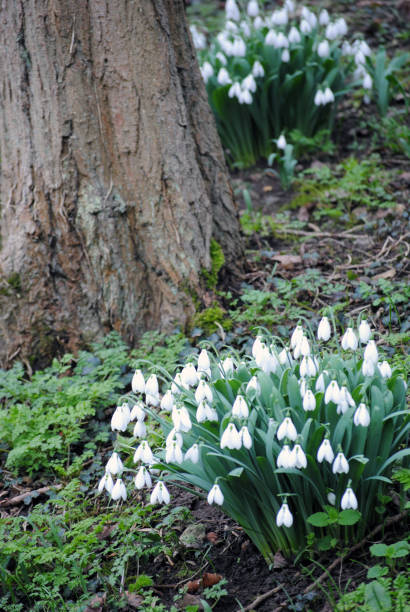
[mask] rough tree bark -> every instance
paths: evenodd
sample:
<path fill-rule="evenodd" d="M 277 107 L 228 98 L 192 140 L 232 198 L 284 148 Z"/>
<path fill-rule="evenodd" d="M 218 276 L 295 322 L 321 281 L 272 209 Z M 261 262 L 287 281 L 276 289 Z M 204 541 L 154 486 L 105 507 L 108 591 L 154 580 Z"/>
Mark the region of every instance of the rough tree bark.
<path fill-rule="evenodd" d="M 5 360 L 18 350 L 19 356 L 51 354 L 57 346 L 70 351 L 114 328 L 131 341 L 148 328 L 168 329 L 176 320 L 184 324 L 193 312 L 193 294 L 199 290 L 201 270 L 210 266 L 209 250 L 211 235 L 221 244 L 228 266 L 241 255 L 238 221 L 222 153 L 185 19 L 183 0 L 0 0 L 0 41 L 0 73 L 1 237 L 0 256 L 1 296 L 0 356 Z"/>

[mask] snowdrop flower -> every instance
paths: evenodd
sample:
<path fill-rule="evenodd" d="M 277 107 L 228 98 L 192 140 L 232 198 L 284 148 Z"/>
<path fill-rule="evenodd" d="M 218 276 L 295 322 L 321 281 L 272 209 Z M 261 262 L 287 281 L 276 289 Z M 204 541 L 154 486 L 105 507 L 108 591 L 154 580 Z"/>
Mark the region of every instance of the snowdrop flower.
<path fill-rule="evenodd" d="M 343 414 L 347 411 L 349 407 L 355 407 L 355 403 L 346 386 L 342 386 L 340 389 L 339 398 L 337 405 L 337 414 Z"/>
<path fill-rule="evenodd" d="M 265 44 L 271 46 L 276 46 L 277 36 L 276 32 L 273 30 L 269 30 L 265 37 Z"/>
<path fill-rule="evenodd" d="M 299 32 L 297 28 L 294 26 L 292 26 L 290 30 L 288 35 L 288 39 L 290 43 L 295 44 L 299 43 L 301 41 L 301 37 Z"/>
<path fill-rule="evenodd" d="M 315 376 L 317 372 L 316 366 L 312 358 L 310 357 L 304 356 L 301 361 L 299 370 L 300 374 L 300 376 L 304 377 L 308 376 L 309 377 Z"/>
<path fill-rule="evenodd" d="M 293 441 L 295 441 L 297 437 L 297 432 L 295 427 L 290 417 L 286 417 L 282 422 L 279 427 L 276 434 L 279 441 L 283 439 L 283 438 L 287 438 Z"/>
<path fill-rule="evenodd" d="M 260 391 L 260 385 L 258 380 L 256 376 L 253 376 L 248 383 L 246 388 L 246 392 L 247 394 L 252 391 L 259 395 Z"/>
<path fill-rule="evenodd" d="M 133 393 L 145 393 L 145 382 L 144 377 L 140 369 L 137 369 L 134 374 L 131 382 L 131 386 Z"/>
<path fill-rule="evenodd" d="M 223 67 L 219 70 L 217 77 L 217 80 L 219 85 L 224 86 L 232 83 L 231 79 L 227 70 Z"/>
<path fill-rule="evenodd" d="M 336 23 L 329 23 L 326 28 L 326 38 L 330 40 L 334 40 L 338 37 L 339 33 L 339 31 L 338 27 Z"/>
<path fill-rule="evenodd" d="M 228 97 L 231 98 L 236 97 L 238 98 L 241 94 L 241 88 L 239 83 L 238 82 L 234 82 L 228 91 Z"/>
<path fill-rule="evenodd" d="M 247 13 L 249 17 L 253 18 L 257 16 L 259 12 L 259 8 L 258 1 L 256 0 L 250 0 L 247 5 Z"/>
<path fill-rule="evenodd" d="M 362 365 L 362 372 L 364 376 L 373 376 L 375 372 L 375 365 L 373 361 L 369 359 L 364 359 Z"/>
<path fill-rule="evenodd" d="M 324 438 L 324 439 L 318 449 L 317 454 L 317 462 L 322 463 L 325 459 L 328 463 L 332 463 L 334 459 L 334 455 L 330 442 L 328 438 Z"/>
<path fill-rule="evenodd" d="M 166 447 L 170 446 L 171 445 L 175 442 L 182 448 L 183 443 L 183 439 L 181 433 L 176 430 L 175 428 L 172 428 L 169 433 L 166 439 Z"/>
<path fill-rule="evenodd" d="M 306 7 L 302 7 L 302 17 L 308 22 L 311 27 L 312 28 L 316 27 L 317 23 L 317 18 L 315 14 Z"/>
<path fill-rule="evenodd" d="M 113 486 L 114 486 L 112 477 L 109 471 L 107 471 L 104 475 L 99 482 L 98 487 L 98 493 L 103 493 L 101 492 L 105 489 L 108 493 L 111 493 Z"/>
<path fill-rule="evenodd" d="M 191 33 L 194 46 L 197 49 L 204 49 L 206 46 L 206 38 L 204 34 L 198 31 L 197 27 L 195 25 L 191 25 L 190 27 L 190 31 Z"/>
<path fill-rule="evenodd" d="M 329 42 L 325 39 L 319 43 L 317 50 L 319 57 L 324 58 L 328 57 L 330 53 L 330 49 Z"/>
<path fill-rule="evenodd" d="M 293 0 L 285 0 L 284 4 L 284 8 L 290 13 L 292 13 L 294 10 L 295 6 Z"/>
<path fill-rule="evenodd" d="M 341 344 L 343 349 L 346 350 L 350 350 L 354 351 L 357 349 L 358 345 L 358 340 L 352 328 L 348 327 L 342 338 Z"/>
<path fill-rule="evenodd" d="M 332 470 L 333 474 L 342 473 L 348 473 L 349 471 L 349 465 L 343 453 L 339 452 L 336 457 L 333 463 Z"/>
<path fill-rule="evenodd" d="M 354 415 L 353 420 L 355 426 L 360 426 L 367 427 L 370 423 L 370 415 L 368 410 L 365 404 L 364 403 L 360 403 Z"/>
<path fill-rule="evenodd" d="M 152 487 L 152 482 L 151 477 L 149 472 L 145 466 L 141 466 L 138 471 L 135 477 L 134 482 L 137 489 L 139 490 L 145 487 L 150 488 Z"/>
<path fill-rule="evenodd" d="M 301 339 L 295 347 L 294 349 L 294 353 L 293 354 L 295 359 L 298 359 L 302 354 L 302 356 L 306 356 L 310 354 L 310 347 L 308 339 L 303 335 Z"/>
<path fill-rule="evenodd" d="M 300 24 L 300 30 L 303 34 L 307 35 L 307 34 L 311 33 L 312 29 L 311 25 L 309 23 L 306 19 L 302 19 L 301 23 Z"/>
<path fill-rule="evenodd" d="M 216 54 L 216 59 L 224 66 L 228 65 L 227 64 L 227 60 L 224 54 L 220 51 Z"/>
<path fill-rule="evenodd" d="M 325 104 L 324 99 L 324 93 L 322 90 L 318 90 L 315 95 L 314 99 L 314 103 L 316 106 L 320 106 Z"/>
<path fill-rule="evenodd" d="M 293 332 L 291 336 L 290 343 L 291 350 L 292 349 L 294 349 L 299 342 L 300 342 L 304 335 L 303 329 L 301 325 L 297 325 Z"/>
<path fill-rule="evenodd" d="M 318 340 L 328 341 L 330 339 L 331 333 L 331 329 L 330 324 L 328 319 L 325 315 L 321 320 L 318 327 L 317 336 Z"/>
<path fill-rule="evenodd" d="M 361 66 L 365 64 L 366 60 L 364 53 L 360 50 L 359 50 L 355 53 L 354 60 L 355 58 L 355 63 L 359 66 Z"/>
<path fill-rule="evenodd" d="M 346 56 L 347 55 L 352 55 L 353 53 L 353 48 L 348 41 L 345 40 L 342 45 L 342 55 Z"/>
<path fill-rule="evenodd" d="M 181 464 L 183 461 L 183 457 L 181 448 L 175 440 L 174 442 L 166 447 L 166 455 L 165 459 L 166 463 L 176 463 Z"/>
<path fill-rule="evenodd" d="M 295 458 L 294 454 L 290 450 L 289 445 L 285 444 L 282 448 L 278 455 L 277 460 L 277 467 L 286 469 L 295 467 Z"/>
<path fill-rule="evenodd" d="M 236 398 L 232 407 L 232 416 L 240 418 L 248 418 L 249 414 L 249 410 L 248 406 L 244 397 L 240 395 L 239 394 Z"/>
<path fill-rule="evenodd" d="M 210 363 L 210 361 L 208 353 L 204 348 L 200 353 L 198 357 L 198 364 L 197 369 L 198 373 L 204 373 L 208 375 L 209 376 L 211 376 Z M 230 79 L 229 82 L 231 82 Z"/>
<path fill-rule="evenodd" d="M 259 29 L 264 26 L 264 21 L 260 16 L 256 16 L 253 23 L 255 29 Z"/>
<path fill-rule="evenodd" d="M 376 365 L 378 361 L 378 352 L 376 344 L 374 340 L 370 340 L 367 345 L 364 352 L 364 360 L 368 360 L 373 362 L 374 365 Z"/>
<path fill-rule="evenodd" d="M 187 409 L 184 406 L 180 408 L 174 408 L 172 411 L 171 416 L 174 426 L 177 431 L 187 432 L 191 430 L 192 425 L 189 414 Z"/>
<path fill-rule="evenodd" d="M 250 449 L 252 446 L 252 441 L 248 428 L 244 425 L 239 432 L 239 433 L 241 440 L 242 445 L 247 449 Z"/>
<path fill-rule="evenodd" d="M 202 401 L 206 400 L 210 403 L 212 403 L 213 397 L 212 391 L 208 384 L 203 380 L 200 380 L 197 388 L 195 392 L 195 399 L 198 404 Z"/>
<path fill-rule="evenodd" d="M 251 31 L 248 22 L 243 20 L 240 24 L 240 27 L 245 37 L 249 38 L 251 34 Z"/>
<path fill-rule="evenodd" d="M 301 378 L 299 381 L 299 387 L 300 393 L 302 398 L 304 398 L 306 394 L 308 389 L 307 384 L 306 378 Z"/>
<path fill-rule="evenodd" d="M 146 429 L 145 423 L 141 420 L 137 420 L 135 424 L 133 432 L 133 436 L 136 438 L 145 438 L 147 430 Z"/>
<path fill-rule="evenodd" d="M 307 461 L 306 456 L 300 444 L 296 444 L 292 450 L 291 452 L 294 457 L 295 465 L 295 467 L 299 469 L 308 467 L 307 466 Z"/>
<path fill-rule="evenodd" d="M 278 148 L 284 150 L 286 149 L 287 143 L 284 135 L 282 133 L 276 142 Z"/>
<path fill-rule="evenodd" d="M 216 411 L 207 404 L 205 400 L 204 400 L 199 403 L 196 413 L 196 419 L 199 424 L 206 421 L 214 421 L 218 420 Z"/>
<path fill-rule="evenodd" d="M 199 379 L 198 374 L 193 364 L 191 363 L 185 366 L 181 372 L 181 379 L 184 385 L 188 387 L 194 386 L 198 383 Z"/>
<path fill-rule="evenodd" d="M 276 10 L 272 13 L 271 20 L 272 24 L 277 26 L 286 25 L 288 22 L 288 13 L 285 7 L 284 9 Z"/>
<path fill-rule="evenodd" d="M 332 380 L 326 389 L 325 396 L 325 404 L 332 402 L 336 404 L 340 403 L 339 402 L 340 394 L 340 390 L 338 384 L 336 380 Z"/>
<path fill-rule="evenodd" d="M 366 89 L 371 90 L 373 82 L 371 77 L 367 72 L 364 76 L 363 81 L 363 88 Z"/>
<path fill-rule="evenodd" d="M 161 503 L 168 504 L 170 500 L 170 496 L 168 491 L 163 481 L 158 481 L 153 490 L 150 497 L 150 504 Z"/>
<path fill-rule="evenodd" d="M 277 36 L 277 37 L 275 45 L 276 48 L 288 48 L 289 44 L 289 42 L 285 35 L 281 32 L 279 32 Z"/>
<path fill-rule="evenodd" d="M 370 326 L 367 321 L 368 320 L 362 319 L 361 321 L 358 329 L 360 342 L 363 344 L 367 344 L 371 337 L 371 330 Z"/>
<path fill-rule="evenodd" d="M 257 60 L 256 60 L 253 65 L 252 69 L 252 73 L 255 78 L 262 77 L 264 76 L 265 72 L 263 67 L 261 63 Z"/>
<path fill-rule="evenodd" d="M 205 61 L 203 65 L 200 68 L 200 69 L 204 82 L 207 83 L 210 77 L 212 77 L 214 73 L 212 65 L 207 61 Z"/>
<path fill-rule="evenodd" d="M 330 504 L 334 506 L 336 502 L 336 497 L 335 493 L 331 492 L 330 491 L 327 495 L 327 498 Z"/>
<path fill-rule="evenodd" d="M 392 371 L 390 366 L 388 362 L 386 360 L 381 363 L 379 361 L 378 366 L 379 371 L 383 378 L 390 378 L 392 375 Z"/>
<path fill-rule="evenodd" d="M 257 356 L 261 351 L 263 351 L 265 346 L 263 342 L 262 341 L 262 337 L 258 335 L 253 343 L 251 353 L 255 360 Z"/>
<path fill-rule="evenodd" d="M 145 415 L 144 405 L 142 402 L 138 402 L 138 403 L 134 405 L 131 411 L 130 416 L 130 420 L 132 421 L 136 419 L 142 422 L 145 418 L 146 413 Z"/>
<path fill-rule="evenodd" d="M 128 425 L 130 421 L 130 412 L 128 404 L 125 403 L 117 407 L 112 416 L 111 421 L 111 428 L 114 432 L 115 430 L 123 432 L 126 430 Z"/>
<path fill-rule="evenodd" d="M 134 463 L 141 461 L 144 463 L 150 464 L 154 463 L 154 458 L 148 442 L 144 439 L 137 448 L 134 454 L 134 458 L 133 459 Z"/>
<path fill-rule="evenodd" d="M 226 447 L 230 449 L 240 449 L 242 444 L 240 435 L 233 423 L 229 423 L 227 427 L 222 435 L 220 443 L 221 450 Z"/>
<path fill-rule="evenodd" d="M 106 471 L 111 473 L 113 475 L 120 474 L 123 470 L 123 464 L 118 454 L 119 453 L 114 452 L 113 453 L 108 461 L 106 465 Z"/>
<path fill-rule="evenodd" d="M 186 451 L 184 459 L 186 461 L 190 460 L 194 464 L 198 463 L 199 459 L 199 449 L 198 444 L 195 443 Z"/>
<path fill-rule="evenodd" d="M 175 376 L 173 381 L 171 385 L 171 392 L 173 395 L 177 395 L 181 393 L 182 392 L 181 387 L 184 387 L 180 372 L 179 374 L 178 372 Z"/>
<path fill-rule="evenodd" d="M 240 12 L 235 0 L 226 0 L 225 7 L 226 19 L 230 20 L 239 21 L 240 17 Z"/>
<path fill-rule="evenodd" d="M 111 491 L 111 498 L 115 501 L 119 500 L 121 498 L 125 501 L 127 497 L 127 493 L 126 488 L 121 478 L 117 479 Z"/>
<path fill-rule="evenodd" d="M 151 405 L 155 407 L 159 405 L 160 399 L 159 394 L 158 381 L 156 375 L 152 374 L 148 379 L 145 387 L 146 401 L 147 405 Z"/>
<path fill-rule="evenodd" d="M 223 505 L 224 499 L 224 497 L 220 488 L 218 484 L 214 484 L 208 494 L 207 499 L 208 504 L 212 505 L 213 504 Z"/>
<path fill-rule="evenodd" d="M 242 104 L 251 104 L 253 100 L 252 96 L 249 90 L 245 89 L 243 91 L 242 89 L 240 95 L 238 98 L 239 103 Z"/>
<path fill-rule="evenodd" d="M 279 364 L 275 356 L 271 354 L 268 348 L 265 345 L 263 349 L 258 353 L 255 360 L 258 367 L 262 369 L 266 374 L 273 372 L 275 372 Z"/>
<path fill-rule="evenodd" d="M 245 57 L 246 53 L 246 46 L 245 42 L 240 38 L 238 37 L 234 40 L 231 51 L 231 55 L 237 57 Z"/>
<path fill-rule="evenodd" d="M 249 74 L 242 82 L 242 88 L 247 90 L 251 92 L 255 92 L 257 88 L 255 80 L 253 75 Z"/>
<path fill-rule="evenodd" d="M 222 364 L 222 368 L 225 375 L 228 376 L 232 375 L 234 371 L 235 367 L 233 359 L 229 357 L 228 357 L 223 360 Z"/>
<path fill-rule="evenodd" d="M 230 32 L 234 33 L 238 32 L 238 25 L 233 21 L 231 20 L 227 20 L 225 25 L 225 29 Z"/>
<path fill-rule="evenodd" d="M 325 385 L 324 374 L 328 372 L 323 371 L 319 376 L 316 381 L 315 388 L 315 390 L 324 393 L 325 389 Z"/>
<path fill-rule="evenodd" d="M 278 356 L 279 362 L 281 365 L 286 365 L 290 366 L 292 364 L 293 360 L 292 356 L 289 350 L 289 346 L 288 348 L 284 348 L 279 354 Z"/>
<path fill-rule="evenodd" d="M 338 29 L 338 36 L 342 37 L 346 35 L 348 31 L 347 25 L 345 20 L 343 19 L 345 18 L 340 18 L 336 21 L 336 25 Z"/>
<path fill-rule="evenodd" d="M 356 497 L 353 491 L 349 485 L 342 497 L 341 502 L 341 506 L 342 510 L 351 509 L 356 510 L 358 507 L 358 502 Z"/>
<path fill-rule="evenodd" d="M 314 395 L 312 391 L 311 390 L 307 390 L 303 398 L 303 409 L 306 411 L 314 411 L 316 408 L 316 400 Z"/>
<path fill-rule="evenodd" d="M 276 525 L 279 527 L 284 526 L 288 528 L 292 527 L 293 521 L 293 517 L 290 511 L 287 503 L 284 503 L 281 507 L 276 517 Z"/>
<path fill-rule="evenodd" d="M 335 98 L 333 93 L 329 87 L 327 87 L 324 92 L 323 97 L 324 102 L 323 103 L 324 105 L 334 102 Z"/>
<path fill-rule="evenodd" d="M 323 26 L 324 26 L 328 25 L 330 20 L 328 12 L 326 9 L 322 9 L 319 15 L 319 24 Z"/>
<path fill-rule="evenodd" d="M 282 62 L 286 63 L 290 61 L 290 54 L 288 49 L 284 49 L 282 53 L 281 58 Z"/>
<path fill-rule="evenodd" d="M 160 405 L 161 409 L 166 411 L 170 411 L 173 409 L 174 405 L 174 398 L 171 390 L 168 390 L 164 395 L 162 399 L 161 400 Z"/>

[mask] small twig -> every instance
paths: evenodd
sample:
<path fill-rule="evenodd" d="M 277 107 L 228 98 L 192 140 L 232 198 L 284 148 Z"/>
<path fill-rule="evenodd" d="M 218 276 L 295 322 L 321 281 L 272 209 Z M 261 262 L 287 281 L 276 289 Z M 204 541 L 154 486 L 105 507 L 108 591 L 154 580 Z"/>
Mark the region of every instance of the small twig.
<path fill-rule="evenodd" d="M 260 595 L 253 601 L 248 605 L 240 610 L 236 611 L 239 612 L 247 612 L 254 609 L 255 608 L 264 601 L 270 597 L 284 588 L 284 582 L 276 587 Z"/>
<path fill-rule="evenodd" d="M 23 501 L 27 496 L 35 494 L 39 495 L 47 492 L 52 489 L 61 489 L 63 485 L 59 483 L 58 485 L 48 486 L 42 487 L 38 489 L 32 491 L 28 491 L 12 498 L 0 501 L 0 505 L 3 506 L 16 505 Z"/>

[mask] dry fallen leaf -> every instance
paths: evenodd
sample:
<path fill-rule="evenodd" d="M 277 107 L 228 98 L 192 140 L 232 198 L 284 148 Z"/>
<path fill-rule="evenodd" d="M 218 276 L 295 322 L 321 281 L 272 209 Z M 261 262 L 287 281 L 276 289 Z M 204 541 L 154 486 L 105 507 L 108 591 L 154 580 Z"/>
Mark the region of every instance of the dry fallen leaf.
<path fill-rule="evenodd" d="M 390 268 L 384 272 L 378 274 L 373 277 L 373 280 L 385 279 L 389 279 L 394 277 L 396 275 L 396 271 L 394 268 Z"/>
<path fill-rule="evenodd" d="M 287 566 L 289 564 L 280 552 L 276 552 L 274 556 L 273 565 L 274 569 L 279 569 Z"/>
<path fill-rule="evenodd" d="M 87 606 L 86 607 L 84 612 L 102 612 L 106 599 L 106 593 L 102 593 L 104 594 L 97 594 L 89 601 Z"/>
<path fill-rule="evenodd" d="M 280 264 L 280 266 L 286 269 L 293 269 L 296 265 L 300 265 L 302 262 L 302 258 L 298 255 L 292 255 L 286 254 L 284 255 L 275 255 L 272 259 Z"/>
<path fill-rule="evenodd" d="M 216 533 L 214 532 L 208 532 L 206 536 L 206 537 L 211 544 L 216 544 L 218 541 L 218 537 Z"/>
<path fill-rule="evenodd" d="M 128 604 L 131 608 L 138 609 L 140 608 L 143 602 L 144 598 L 140 595 L 136 593 L 125 591 L 125 595 Z"/>
<path fill-rule="evenodd" d="M 196 593 L 199 589 L 201 585 L 201 582 L 198 578 L 197 580 L 189 581 L 187 584 L 187 589 L 188 593 Z"/>
<path fill-rule="evenodd" d="M 210 587 L 218 583 L 222 578 L 222 576 L 218 574 L 214 573 L 204 573 L 203 576 L 202 581 L 204 588 Z"/>

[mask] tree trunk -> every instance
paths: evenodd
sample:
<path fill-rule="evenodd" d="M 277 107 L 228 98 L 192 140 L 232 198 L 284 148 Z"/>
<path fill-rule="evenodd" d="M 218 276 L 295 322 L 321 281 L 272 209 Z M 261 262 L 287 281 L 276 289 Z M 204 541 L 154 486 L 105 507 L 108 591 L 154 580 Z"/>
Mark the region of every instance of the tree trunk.
<path fill-rule="evenodd" d="M 131 342 L 146 329 L 168 330 L 176 321 L 185 324 L 194 311 L 193 296 L 200 292 L 201 270 L 210 266 L 209 248 L 211 235 L 221 244 L 228 266 L 241 255 L 238 221 L 222 153 L 184 15 L 183 0 L 0 0 L 0 38 L 8 43 L 0 45 L 0 103 L 1 205 L 0 286 L 1 328 L 0 356 L 6 361 L 15 353 L 49 357 L 56 350 L 73 350 L 115 328 Z"/>

